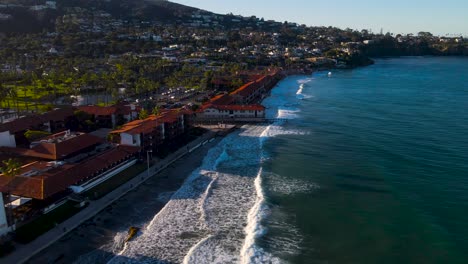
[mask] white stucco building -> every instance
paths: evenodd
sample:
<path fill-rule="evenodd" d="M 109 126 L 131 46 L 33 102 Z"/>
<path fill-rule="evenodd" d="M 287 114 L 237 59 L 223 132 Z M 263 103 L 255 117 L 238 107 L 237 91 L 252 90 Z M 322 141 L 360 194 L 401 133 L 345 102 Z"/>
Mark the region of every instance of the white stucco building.
<path fill-rule="evenodd" d="M 0 146 L 9 147 L 16 147 L 16 143 L 15 136 L 11 134 L 10 135 L 10 131 L 3 131 L 5 132 L 0 132 Z"/>
<path fill-rule="evenodd" d="M 197 119 L 205 120 L 210 119 L 216 120 L 229 119 L 265 119 L 265 107 L 258 104 L 253 105 L 208 105 L 202 108 L 197 114 Z"/>

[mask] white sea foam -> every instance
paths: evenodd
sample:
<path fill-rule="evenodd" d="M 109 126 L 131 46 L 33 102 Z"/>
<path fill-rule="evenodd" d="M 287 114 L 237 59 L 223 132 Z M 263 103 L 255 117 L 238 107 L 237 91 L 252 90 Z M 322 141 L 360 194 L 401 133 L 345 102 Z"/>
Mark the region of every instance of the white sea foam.
<path fill-rule="evenodd" d="M 294 119 L 298 117 L 298 113 L 301 111 L 298 109 L 290 108 L 286 107 L 282 107 L 277 110 L 277 116 L 275 117 L 282 119 Z"/>
<path fill-rule="evenodd" d="M 212 180 L 206 189 L 202 197 L 200 204 L 200 209 L 201 213 L 200 220 L 204 224 L 205 224 L 208 229 L 207 223 L 206 208 L 207 199 L 209 196 L 211 192 L 213 185 L 216 181 L 218 178 L 219 173 L 213 173 L 214 175 L 212 176 L 214 176 Z"/>
<path fill-rule="evenodd" d="M 303 93 L 304 88 L 304 84 L 300 84 L 299 88 L 296 93 L 296 98 L 301 100 L 305 99 L 305 95 Z"/>
<path fill-rule="evenodd" d="M 313 80 L 312 78 L 308 78 L 306 79 L 300 80 L 297 82 L 301 85 L 299 85 L 299 89 L 296 92 L 296 98 L 300 100 L 311 99 L 309 98 L 314 98 L 314 96 L 309 94 L 304 93 L 305 85 Z"/>
<path fill-rule="evenodd" d="M 272 255 L 266 252 L 261 248 L 256 245 L 256 240 L 265 233 L 265 229 L 262 225 L 262 222 L 268 213 L 268 208 L 266 204 L 262 186 L 262 174 L 263 170 L 261 166 L 254 181 L 256 197 L 255 202 L 249 211 L 247 218 L 247 224 L 244 229 L 245 233 L 245 238 L 240 253 L 240 264 L 261 263 L 279 263 L 279 259 L 274 258 Z M 266 139 L 270 137 L 269 132 L 273 125 L 269 125 L 261 134 L 259 137 L 260 146 L 261 150 Z M 264 156 L 263 152 L 260 156 Z"/>
<path fill-rule="evenodd" d="M 276 194 L 284 195 L 288 195 L 304 193 L 309 193 L 321 188 L 318 184 L 299 179 L 289 178 L 273 173 L 266 173 L 266 175 L 268 186 L 268 190 Z"/>
<path fill-rule="evenodd" d="M 112 252 L 116 253 L 123 249 L 125 242 L 128 236 L 128 232 L 124 231 L 120 231 L 122 232 L 118 232 L 114 237 L 114 242 L 112 245 Z"/>
<path fill-rule="evenodd" d="M 301 253 L 301 249 L 300 245 L 303 240 L 303 236 L 301 234 L 299 229 L 295 225 L 291 223 L 294 219 L 290 219 L 290 214 L 285 213 L 281 211 L 275 211 L 273 219 L 268 221 L 269 228 L 275 232 L 275 236 L 267 237 L 264 241 L 268 246 L 271 252 L 275 252 L 275 255 L 281 258 L 290 258 Z"/>
<path fill-rule="evenodd" d="M 305 84 L 310 82 L 314 79 L 312 78 L 304 78 L 306 79 L 301 79 L 296 82 L 300 84 Z"/>
<path fill-rule="evenodd" d="M 284 135 L 296 135 L 300 136 L 309 135 L 312 133 L 310 131 L 306 131 L 297 129 L 289 129 L 282 127 L 284 126 L 276 125 L 271 125 L 267 131 L 266 129 L 265 136 L 266 136 L 270 138 L 279 136 Z"/>
<path fill-rule="evenodd" d="M 265 130 L 265 126 L 248 126 L 243 128 L 243 133 L 229 135 L 220 142 L 215 148 L 211 149 L 205 158 L 201 167 L 194 171 L 179 190 L 175 193 L 167 204 L 153 219 L 140 236 L 127 243 L 123 251 L 110 262 L 115 263 L 156 263 L 160 262 L 187 263 L 238 263 L 240 259 L 240 253 L 245 237 L 243 230 L 247 223 L 247 214 L 256 201 L 256 193 L 254 183 L 260 160 L 260 149 L 258 141 L 259 135 Z"/>
<path fill-rule="evenodd" d="M 248 216 L 248 223 L 245 229 L 246 237 L 240 254 L 241 258 L 240 264 L 263 263 L 280 263 L 280 260 L 274 257 L 260 248 L 256 244 L 256 239 L 261 236 L 265 233 L 265 229 L 261 223 L 267 213 L 267 208 L 265 204 L 265 200 L 262 187 L 262 170 L 261 168 L 255 180 L 255 186 L 257 197 L 254 206 L 250 210 Z"/>
<path fill-rule="evenodd" d="M 171 198 L 164 208 L 155 216 L 138 237 L 126 244 L 124 249 L 109 263 L 201 263 L 281 263 L 280 259 L 258 246 L 256 242 L 267 231 L 262 225 L 269 212 L 262 187 L 262 175 L 264 173 L 260 163 L 267 157 L 261 147 L 266 139 L 280 135 L 306 135 L 310 132 L 284 128 L 280 122 L 267 126 L 244 126 L 239 133 L 228 135 L 215 147 L 210 150 L 204 159 L 202 165 L 189 176 L 182 186 Z M 297 103 L 287 99 L 291 93 L 279 89 L 268 101 L 267 116 L 272 118 L 293 119 L 298 117 L 300 110 L 290 103 Z M 289 252 L 296 250 L 298 244 L 293 244 L 294 237 L 275 237 L 272 245 L 283 242 L 289 242 L 285 248 Z M 309 79 L 298 81 L 304 85 Z M 303 191 L 295 187 L 291 188 L 296 191 Z"/>
<path fill-rule="evenodd" d="M 214 236 L 212 235 L 208 235 L 207 237 L 201 240 L 191 248 L 185 257 L 184 256 L 183 264 L 186 264 L 195 263 L 195 261 L 201 257 L 197 255 L 198 250 L 211 238 Z M 203 255 L 202 257 L 204 257 Z"/>
<path fill-rule="evenodd" d="M 305 84 L 300 84 L 298 91 L 297 90 L 296 95 L 301 95 L 303 93 L 304 85 Z"/>

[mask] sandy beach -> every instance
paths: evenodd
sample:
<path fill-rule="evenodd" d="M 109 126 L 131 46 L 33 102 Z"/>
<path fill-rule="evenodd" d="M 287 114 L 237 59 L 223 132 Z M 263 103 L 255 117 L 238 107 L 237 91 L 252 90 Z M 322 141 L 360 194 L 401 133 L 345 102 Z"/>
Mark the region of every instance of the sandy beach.
<path fill-rule="evenodd" d="M 149 179 L 143 184 L 118 200 L 97 215 L 74 230 L 55 243 L 32 258 L 26 263 L 105 263 L 115 254 L 122 250 L 129 227 L 133 226 L 144 228 L 159 211 L 163 208 L 174 192 L 178 190 L 186 178 L 190 175 L 192 171 L 199 167 L 209 149 L 217 144 L 222 139 L 218 137 L 213 141 L 203 146 L 175 162 L 166 169 Z"/>

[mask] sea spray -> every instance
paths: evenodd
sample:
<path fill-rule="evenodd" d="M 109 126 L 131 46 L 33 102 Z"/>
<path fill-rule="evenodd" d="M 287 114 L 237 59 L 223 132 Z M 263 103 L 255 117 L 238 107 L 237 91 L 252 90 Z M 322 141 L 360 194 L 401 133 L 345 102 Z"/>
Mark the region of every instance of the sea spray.
<path fill-rule="evenodd" d="M 203 171 L 200 173 L 204 175 L 209 174 L 212 179 L 208 186 L 207 186 L 206 190 L 203 194 L 202 198 L 200 202 L 200 208 L 201 214 L 200 219 L 205 226 L 205 227 L 209 229 L 209 226 L 207 222 L 206 213 L 206 201 L 209 196 L 213 186 L 218 178 L 218 174 L 216 170 L 218 166 L 221 162 L 229 160 L 229 156 L 227 152 L 227 146 L 225 145 L 224 144 L 223 151 L 220 156 L 216 160 L 214 163 L 212 172 L 205 172 Z"/>
<path fill-rule="evenodd" d="M 210 149 L 204 160 L 202 165 L 191 173 L 191 175 L 187 178 L 182 186 L 178 191 L 173 194 L 171 198 L 165 206 L 154 217 L 148 224 L 143 231 L 144 236 L 151 231 L 152 227 L 162 218 L 169 213 L 170 213 L 170 209 L 177 200 L 173 198 L 175 198 L 184 196 L 187 192 L 192 192 L 186 188 L 190 187 L 200 176 L 204 176 L 206 171 L 212 171 L 221 161 L 221 160 L 226 158 L 225 148 L 217 147 Z M 121 263 L 120 256 L 124 256 L 127 252 L 129 248 L 130 242 L 124 244 L 122 250 L 113 258 L 108 263 Z"/>
<path fill-rule="evenodd" d="M 265 178 L 265 182 L 268 186 L 268 190 L 276 195 L 282 195 L 289 196 L 287 195 L 310 193 L 320 189 L 320 186 L 316 183 L 299 179 L 287 177 L 270 172 L 264 172 Z"/>
<path fill-rule="evenodd" d="M 284 124 L 280 121 L 268 127 L 261 125 L 254 126 L 248 125 L 222 139 L 220 143 L 211 149 L 203 160 L 203 164 L 191 174 L 162 210 L 158 213 L 146 227 L 142 235 L 126 244 L 125 248 L 113 263 L 125 262 L 136 263 L 155 260 L 178 263 L 237 263 L 248 261 L 258 261 L 270 263 L 280 262 L 276 258 L 255 244 L 256 240 L 265 231 L 260 224 L 269 210 L 262 190 L 262 170 L 261 165 L 267 155 L 262 146 L 265 139 L 288 132 L 280 128 Z M 280 95 L 268 111 L 275 111 L 273 118 L 289 115 L 288 119 L 295 119 L 299 110 L 295 105 L 286 106 L 287 102 Z M 301 135 L 300 130 L 292 133 Z"/>
<path fill-rule="evenodd" d="M 301 95 L 303 91 L 304 87 L 304 84 L 300 84 L 298 91 L 297 90 L 296 95 Z"/>
<path fill-rule="evenodd" d="M 245 230 L 246 235 L 244 244 L 241 250 L 240 257 L 241 255 L 241 263 L 244 264 L 257 263 L 261 255 L 257 254 L 257 250 L 255 244 L 256 238 L 263 234 L 264 229 L 261 225 L 261 221 L 263 217 L 264 213 L 264 196 L 261 184 L 262 182 L 261 177 L 262 171 L 261 167 L 255 180 L 255 187 L 257 198 L 254 205 L 251 209 L 248 214 L 247 223 Z"/>
<path fill-rule="evenodd" d="M 129 242 L 119 256 L 114 259 L 112 263 L 126 262 L 135 263 L 150 261 L 156 259 L 163 261 L 178 263 L 240 263 L 240 253 L 245 237 L 243 230 L 247 224 L 247 216 L 250 208 L 254 205 L 256 198 L 254 183 L 259 168 L 260 158 L 259 136 L 265 130 L 265 126 L 243 126 L 238 133 L 229 134 L 217 145 L 209 151 L 203 162 L 202 166 L 193 172 L 162 210 L 158 213 L 148 225 L 141 236 Z"/>
<path fill-rule="evenodd" d="M 300 100 L 304 100 L 312 98 L 314 98 L 314 96 L 309 94 L 305 94 L 304 91 L 306 84 L 307 84 L 313 80 L 314 79 L 308 78 L 306 79 L 300 80 L 297 82 L 301 85 L 299 85 L 299 89 L 296 92 L 296 98 Z"/>
<path fill-rule="evenodd" d="M 125 245 L 125 242 L 128 236 L 128 232 L 125 230 L 126 231 L 119 232 L 114 236 L 114 240 L 112 246 L 112 252 L 117 253 L 123 249 Z"/>
<path fill-rule="evenodd" d="M 298 117 L 298 112 L 299 114 L 300 110 L 296 108 L 286 107 L 288 106 L 283 106 L 277 110 L 277 115 L 276 117 L 280 119 L 294 119 Z"/>
<path fill-rule="evenodd" d="M 267 252 L 256 244 L 256 240 L 266 233 L 266 228 L 262 226 L 262 221 L 267 217 L 269 209 L 266 203 L 262 183 L 263 167 L 260 168 L 254 183 L 257 197 L 255 202 L 248 214 L 247 226 L 245 228 L 246 236 L 240 254 L 240 264 L 263 263 L 281 263 L 280 259 Z M 280 120 L 269 126 L 261 133 L 259 138 L 260 144 L 262 162 L 267 160 L 267 156 L 268 156 L 263 147 L 267 139 L 280 135 L 306 135 L 310 132 L 295 130 L 297 131 L 289 131 L 284 128 L 284 120 Z M 274 108 L 270 108 L 268 115 L 282 119 L 294 119 L 298 117 L 299 109 L 294 107 L 288 106 L 280 96 L 279 100 L 273 103 Z M 310 82 L 312 79 L 307 79 L 302 81 L 296 95 L 301 96 L 304 88 L 305 83 Z"/>

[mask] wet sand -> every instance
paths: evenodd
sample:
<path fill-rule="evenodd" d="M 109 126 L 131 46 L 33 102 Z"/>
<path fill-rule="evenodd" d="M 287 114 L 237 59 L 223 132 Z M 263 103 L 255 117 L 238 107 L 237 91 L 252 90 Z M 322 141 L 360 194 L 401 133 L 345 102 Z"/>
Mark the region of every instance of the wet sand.
<path fill-rule="evenodd" d="M 144 228 L 165 205 L 172 194 L 179 189 L 183 182 L 194 170 L 200 166 L 208 150 L 222 139 L 218 137 L 213 141 L 203 146 L 177 161 L 161 172 L 149 179 L 144 183 L 115 202 L 97 215 L 80 226 L 49 247 L 30 259 L 27 263 L 106 263 L 115 254 L 122 250 L 129 227 L 133 226 Z"/>

